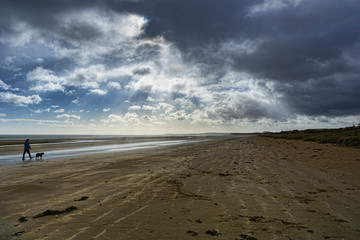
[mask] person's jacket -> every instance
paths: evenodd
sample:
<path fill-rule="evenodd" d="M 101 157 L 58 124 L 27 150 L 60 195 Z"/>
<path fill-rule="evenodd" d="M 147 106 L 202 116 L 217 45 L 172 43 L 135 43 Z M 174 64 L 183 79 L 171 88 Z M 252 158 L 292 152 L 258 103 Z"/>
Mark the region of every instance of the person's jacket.
<path fill-rule="evenodd" d="M 27 141 L 25 141 L 24 146 L 24 151 L 26 151 L 30 149 L 30 143 Z"/>

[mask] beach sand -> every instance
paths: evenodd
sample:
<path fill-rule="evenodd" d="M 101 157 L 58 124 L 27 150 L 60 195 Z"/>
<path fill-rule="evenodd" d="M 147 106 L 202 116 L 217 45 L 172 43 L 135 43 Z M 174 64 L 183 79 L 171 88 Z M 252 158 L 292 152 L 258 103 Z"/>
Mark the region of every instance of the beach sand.
<path fill-rule="evenodd" d="M 122 153 L 76 157 L 69 159 L 28 163 L 0 168 L 0 239 L 6 239 L 162 239 L 334 239 L 360 239 L 360 149 L 339 147 L 309 142 L 253 137 L 231 137 L 212 141 Z"/>

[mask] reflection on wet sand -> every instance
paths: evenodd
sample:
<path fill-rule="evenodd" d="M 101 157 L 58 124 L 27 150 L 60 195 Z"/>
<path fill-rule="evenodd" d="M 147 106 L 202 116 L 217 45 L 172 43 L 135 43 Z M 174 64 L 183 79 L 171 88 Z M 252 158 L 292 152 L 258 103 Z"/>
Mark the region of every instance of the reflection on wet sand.
<path fill-rule="evenodd" d="M 155 141 L 141 142 L 121 144 L 101 145 L 91 146 L 87 147 L 71 148 L 67 149 L 51 150 L 46 152 L 43 158 L 39 160 L 50 160 L 77 156 L 99 154 L 121 152 L 128 151 L 132 151 L 142 149 L 160 147 L 175 145 L 180 144 L 189 143 L 200 140 L 168 140 L 166 141 Z M 19 160 L 19 154 L 14 154 L 12 155 L 6 155 L 0 156 L 0 166 L 5 165 L 9 165 L 21 163 Z M 37 161 L 33 159 L 26 162 Z"/>

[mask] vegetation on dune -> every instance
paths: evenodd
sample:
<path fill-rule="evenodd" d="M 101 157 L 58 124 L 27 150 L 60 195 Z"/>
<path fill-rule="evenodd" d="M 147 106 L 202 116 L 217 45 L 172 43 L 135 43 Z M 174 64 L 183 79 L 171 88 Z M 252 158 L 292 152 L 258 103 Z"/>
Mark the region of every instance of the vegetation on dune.
<path fill-rule="evenodd" d="M 264 133 L 260 135 L 262 136 L 274 138 L 289 139 L 298 140 L 311 141 L 321 143 L 335 144 L 340 146 L 349 147 L 360 147 L 360 125 L 356 126 L 358 127 L 352 126 L 354 127 L 349 127 L 337 129 L 310 129 L 301 131 L 297 130 L 289 131 L 284 131 L 277 133 Z"/>

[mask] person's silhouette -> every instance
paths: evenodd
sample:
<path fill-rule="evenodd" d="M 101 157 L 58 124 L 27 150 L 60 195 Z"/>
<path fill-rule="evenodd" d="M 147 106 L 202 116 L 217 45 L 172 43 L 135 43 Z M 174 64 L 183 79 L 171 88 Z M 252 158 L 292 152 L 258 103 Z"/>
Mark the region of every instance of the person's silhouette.
<path fill-rule="evenodd" d="M 30 150 L 31 146 L 30 148 L 29 138 L 28 140 L 27 138 L 24 144 L 24 149 L 22 161 L 23 160 L 24 162 L 25 158 L 25 155 L 27 152 L 31 160 L 33 157 L 31 155 Z"/>

